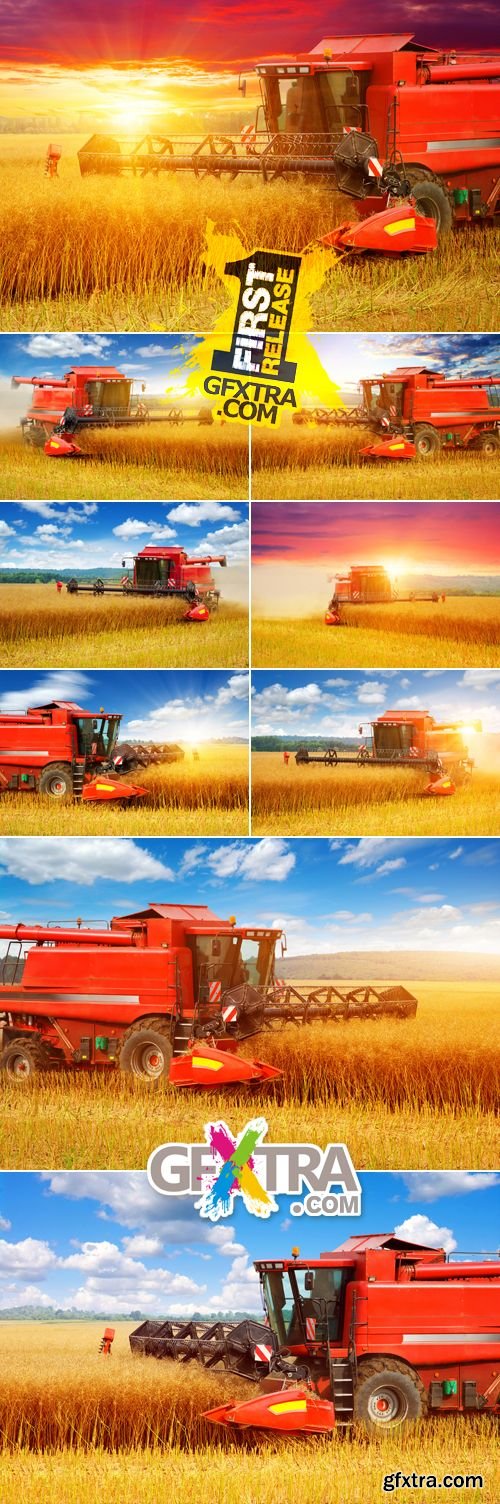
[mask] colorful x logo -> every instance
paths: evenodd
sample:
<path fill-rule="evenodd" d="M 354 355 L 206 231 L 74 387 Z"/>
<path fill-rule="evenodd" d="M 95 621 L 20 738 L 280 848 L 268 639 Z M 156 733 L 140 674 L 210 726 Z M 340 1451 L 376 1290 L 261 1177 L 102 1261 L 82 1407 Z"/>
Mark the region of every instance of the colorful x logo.
<path fill-rule="evenodd" d="M 235 1140 L 226 1124 L 222 1121 L 205 1125 L 205 1137 L 215 1159 L 221 1161 L 220 1169 L 196 1205 L 202 1215 L 214 1221 L 232 1214 L 235 1194 L 242 1194 L 247 1211 L 257 1216 L 266 1217 L 278 1209 L 273 1197 L 268 1194 L 255 1173 L 253 1155 L 256 1148 L 267 1132 L 267 1122 L 262 1117 L 249 1121 L 240 1136 Z"/>

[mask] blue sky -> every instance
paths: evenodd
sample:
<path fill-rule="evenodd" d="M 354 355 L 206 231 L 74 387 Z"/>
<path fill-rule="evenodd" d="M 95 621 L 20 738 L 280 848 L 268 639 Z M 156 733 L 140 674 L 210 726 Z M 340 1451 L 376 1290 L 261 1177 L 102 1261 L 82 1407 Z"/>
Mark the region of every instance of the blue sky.
<path fill-rule="evenodd" d="M 370 734 L 370 723 L 385 711 L 400 709 L 426 709 L 437 721 L 464 720 L 469 727 L 467 738 L 472 756 L 480 753 L 481 737 L 473 731 L 471 723 L 481 721 L 484 733 L 500 732 L 500 670 L 409 670 L 404 672 L 388 670 L 325 672 L 253 671 L 252 734 L 316 735 L 332 737 L 357 736 L 360 723 L 366 734 Z"/>
<path fill-rule="evenodd" d="M 121 568 L 122 560 L 136 554 L 146 546 L 172 544 L 183 547 L 191 556 L 226 553 L 229 566 L 248 565 L 248 505 L 213 501 L 197 502 L 137 502 L 119 503 L 27 501 L 0 503 L 0 567 L 78 569 L 97 568 L 104 572 L 105 567 Z M 213 566 L 218 582 L 224 586 L 218 567 Z"/>
<path fill-rule="evenodd" d="M 55 333 L 0 334 L 0 376 L 9 382 L 12 376 L 52 375 L 59 378 L 74 365 L 100 365 L 115 366 L 125 375 L 134 378 L 140 385 L 144 380 L 150 393 L 164 394 L 167 386 L 171 386 L 172 376 L 177 386 L 177 374 L 185 359 L 200 342 L 201 336 L 190 334 L 105 334 L 61 332 Z"/>
<path fill-rule="evenodd" d="M 359 950 L 405 950 L 471 952 L 498 955 L 500 947 L 500 841 L 472 839 L 366 838 L 350 841 L 319 839 L 206 840 L 102 838 L 8 838 L 0 839 L 0 918 L 9 923 L 75 919 L 80 913 L 95 920 L 136 911 L 154 900 L 205 903 L 223 918 L 235 913 L 238 923 L 283 927 L 287 933 L 289 955 Z"/>
<path fill-rule="evenodd" d="M 121 739 L 143 741 L 190 741 L 201 742 L 205 739 L 248 735 L 248 675 L 244 673 L 229 673 L 217 670 L 150 670 L 132 673 L 125 669 L 116 671 L 52 670 L 46 673 L 41 670 L 0 672 L 0 713 L 12 713 L 59 699 L 74 701 L 90 712 L 102 707 L 108 712 L 122 713 Z"/>
<path fill-rule="evenodd" d="M 398 366 L 423 364 L 451 376 L 500 374 L 500 338 L 486 333 L 454 334 L 389 332 L 385 333 L 342 334 L 314 333 L 310 337 L 329 376 L 343 388 L 355 389 L 359 380 L 391 371 Z"/>
<path fill-rule="evenodd" d="M 198 1216 L 191 1197 L 165 1198 L 150 1188 L 145 1172 L 106 1172 L 6 1173 L 0 1174 L 0 1306 L 31 1304 L 101 1311 L 104 1318 L 136 1308 L 155 1313 L 226 1309 L 260 1309 L 259 1287 L 251 1263 L 256 1258 L 290 1255 L 293 1244 L 299 1243 L 302 1258 L 313 1257 L 345 1240 L 352 1233 L 393 1231 L 452 1253 L 494 1251 L 498 1245 L 499 1176 L 492 1173 L 449 1172 L 361 1173 L 362 1211 L 360 1218 L 290 1218 L 288 1197 L 279 1197 L 279 1211 L 264 1223 L 247 1213 L 238 1197 L 232 1219 L 212 1226 Z M 233 1125 L 228 1113 L 228 1124 L 240 1133 L 244 1122 Z"/>

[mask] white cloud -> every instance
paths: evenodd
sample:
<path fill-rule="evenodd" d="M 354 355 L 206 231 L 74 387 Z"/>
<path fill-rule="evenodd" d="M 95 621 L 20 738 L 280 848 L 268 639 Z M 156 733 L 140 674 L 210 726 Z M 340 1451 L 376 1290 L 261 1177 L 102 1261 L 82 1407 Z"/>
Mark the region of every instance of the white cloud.
<path fill-rule="evenodd" d="M 0 1214 L 0 1231 L 5 1231 L 11 1229 L 11 1222 L 6 1218 Z"/>
<path fill-rule="evenodd" d="M 399 1238 L 415 1242 L 436 1249 L 442 1248 L 449 1254 L 457 1248 L 457 1241 L 451 1229 L 445 1226 L 439 1226 L 425 1215 L 416 1213 L 406 1219 L 394 1229 L 395 1235 Z"/>
<path fill-rule="evenodd" d="M 60 672 L 54 671 L 41 677 L 29 685 L 13 690 L 6 690 L 0 696 L 0 713 L 7 714 L 22 711 L 57 700 L 71 700 L 79 702 L 80 697 L 84 697 L 92 682 L 90 676 L 80 671 L 65 670 Z"/>
<path fill-rule="evenodd" d="M 386 838 L 362 838 L 354 844 L 349 844 L 339 859 L 339 865 L 354 865 L 362 869 L 366 869 L 376 866 L 382 861 L 393 861 L 395 850 L 401 849 L 400 844 L 397 840 Z"/>
<path fill-rule="evenodd" d="M 126 1251 L 129 1256 L 142 1258 L 156 1255 L 162 1252 L 163 1245 L 161 1241 L 158 1237 L 137 1234 L 132 1236 L 123 1236 L 122 1242 Z"/>
<path fill-rule="evenodd" d="M 373 877 L 378 878 L 383 877 L 394 871 L 406 866 L 406 859 L 402 857 L 391 860 L 388 860 L 381 864 L 373 873 Z"/>
<path fill-rule="evenodd" d="M 139 847 L 132 839 L 95 837 L 89 842 L 87 838 L 57 838 L 47 837 L 40 843 L 28 838 L 12 837 L 0 840 L 0 870 L 33 885 L 41 885 L 62 879 L 88 888 L 101 880 L 130 884 L 141 881 L 174 880 L 174 873 L 148 849 Z"/>
<path fill-rule="evenodd" d="M 214 501 L 205 501 L 201 502 L 183 502 L 172 508 L 168 512 L 169 521 L 179 523 L 183 526 L 197 527 L 207 522 L 216 522 L 221 521 L 240 522 L 240 515 L 237 509 L 230 504 Z"/>
<path fill-rule="evenodd" d="M 449 854 L 448 860 L 453 861 L 457 859 L 463 854 L 464 848 L 461 844 Z"/>
<path fill-rule="evenodd" d="M 376 682 L 369 682 L 360 686 L 357 693 L 358 702 L 363 705 L 381 704 L 386 698 L 387 690 L 384 684 Z"/>
<path fill-rule="evenodd" d="M 420 1201 L 428 1204 L 445 1197 L 461 1196 L 491 1189 L 500 1186 L 500 1175 L 492 1172 L 447 1171 L 438 1172 L 410 1172 L 403 1177 L 409 1193 L 408 1198 L 409 1202 Z"/>
<path fill-rule="evenodd" d="M 86 517 L 94 515 L 97 511 L 97 502 L 83 502 L 70 504 L 49 502 L 50 501 L 19 501 L 17 505 L 24 511 L 38 515 L 47 520 L 55 520 L 62 525 L 71 522 L 82 522 Z"/>
<path fill-rule="evenodd" d="M 257 842 L 252 846 L 237 842 L 231 842 L 217 849 L 207 857 L 207 866 L 221 879 L 234 875 L 245 881 L 284 881 L 295 865 L 296 857 L 290 850 L 287 842 L 281 839 L 268 838 Z"/>
<path fill-rule="evenodd" d="M 15 529 L 11 527 L 2 519 L 0 522 L 0 538 L 11 536 L 15 536 Z"/>
<path fill-rule="evenodd" d="M 31 1278 L 41 1278 L 58 1263 L 56 1255 L 45 1240 L 28 1237 L 17 1242 L 10 1242 L 4 1239 L 0 1239 L 0 1272 L 2 1276 L 15 1275 Z"/>
<path fill-rule="evenodd" d="M 81 362 L 81 357 L 89 355 L 95 356 L 99 360 L 108 363 L 108 357 L 107 353 L 111 344 L 111 339 L 103 335 L 77 334 L 71 333 L 43 333 L 30 335 L 27 344 L 22 344 L 22 348 L 28 353 L 38 359 L 46 357 L 53 358 L 55 357 L 72 362 Z"/>
<path fill-rule="evenodd" d="M 168 525 L 131 517 L 112 529 L 113 534 L 119 538 L 128 539 L 149 535 L 158 539 L 168 539 L 176 536 L 176 530 Z"/>

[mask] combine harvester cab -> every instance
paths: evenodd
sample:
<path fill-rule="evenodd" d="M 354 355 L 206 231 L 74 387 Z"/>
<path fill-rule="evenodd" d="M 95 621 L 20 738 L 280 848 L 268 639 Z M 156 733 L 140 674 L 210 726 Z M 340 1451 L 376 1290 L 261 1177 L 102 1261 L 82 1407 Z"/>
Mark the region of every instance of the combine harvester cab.
<path fill-rule="evenodd" d="M 2 743 L 0 754 L 0 791 L 33 792 L 61 801 L 72 799 L 76 802 L 96 801 L 101 802 L 118 801 L 123 804 L 146 795 L 147 790 L 114 777 L 113 756 L 119 733 L 121 715 L 109 714 L 102 709 L 97 713 L 87 712 L 73 702 L 53 701 L 44 705 L 30 708 L 25 712 L 0 715 L 0 728 Z"/>
<path fill-rule="evenodd" d="M 306 1263 L 295 1249 L 293 1259 L 257 1261 L 267 1322 L 275 1345 L 261 1393 L 237 1403 L 225 1402 L 205 1412 L 206 1419 L 229 1428 L 319 1434 L 357 1423 L 371 1433 L 395 1430 L 429 1416 L 500 1414 L 500 1262 L 497 1256 L 469 1257 L 462 1264 L 449 1262 L 443 1249 L 429 1248 L 391 1234 L 354 1236 L 334 1250 Z"/>
<path fill-rule="evenodd" d="M 237 1044 L 267 1029 L 292 1022 L 301 1024 L 383 1016 L 414 1017 L 418 1001 L 404 988 L 321 986 L 307 993 L 275 978 L 275 950 L 282 931 L 236 925 L 234 919 L 222 920 L 203 905 L 154 904 L 139 913 L 113 918 L 108 929 L 87 928 L 80 919 L 75 926 L 0 925 L 0 937 L 8 941 L 7 952 L 0 964 L 0 1013 L 3 1035 L 0 1068 L 20 1082 L 39 1070 L 68 1066 L 116 1067 L 149 1085 L 168 1076 L 173 1084 L 186 1087 L 257 1086 L 279 1080 L 283 1072 L 264 1062 L 238 1055 Z"/>

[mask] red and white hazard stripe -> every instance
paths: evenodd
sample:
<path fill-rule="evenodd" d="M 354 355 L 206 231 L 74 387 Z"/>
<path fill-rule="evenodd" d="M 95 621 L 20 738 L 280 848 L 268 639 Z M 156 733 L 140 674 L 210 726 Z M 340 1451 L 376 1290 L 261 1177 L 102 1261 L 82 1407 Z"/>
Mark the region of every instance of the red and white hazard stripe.
<path fill-rule="evenodd" d="M 233 1005 L 229 1005 L 222 1010 L 222 1017 L 225 1024 L 236 1022 L 238 1015 L 237 1007 Z"/>
<path fill-rule="evenodd" d="M 370 175 L 376 178 L 381 178 L 384 170 L 382 165 L 377 157 L 370 157 L 368 160 L 368 171 Z"/>
<path fill-rule="evenodd" d="M 220 1002 L 222 993 L 222 988 L 220 980 L 209 983 L 209 1003 L 216 1003 Z"/>
<path fill-rule="evenodd" d="M 306 1317 L 306 1337 L 308 1341 L 314 1341 L 316 1334 L 316 1319 L 313 1317 Z"/>
<path fill-rule="evenodd" d="M 286 990 L 286 983 L 281 979 L 275 978 L 274 986 L 276 991 L 282 991 Z"/>
<path fill-rule="evenodd" d="M 256 128 L 253 122 L 241 128 L 240 138 L 243 145 L 249 147 L 255 145 L 256 139 Z"/>
<path fill-rule="evenodd" d="M 269 1364 L 273 1355 L 273 1347 L 260 1343 L 255 1346 L 254 1353 L 254 1361 L 262 1363 Z"/>

